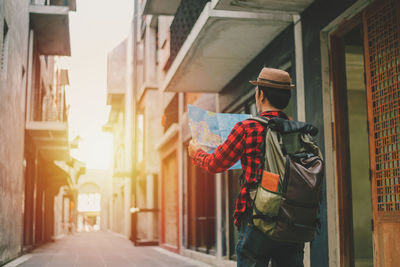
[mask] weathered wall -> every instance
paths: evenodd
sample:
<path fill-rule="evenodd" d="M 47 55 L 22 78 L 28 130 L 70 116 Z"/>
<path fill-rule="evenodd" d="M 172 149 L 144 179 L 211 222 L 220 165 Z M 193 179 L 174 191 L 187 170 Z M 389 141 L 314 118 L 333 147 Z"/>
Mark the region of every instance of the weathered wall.
<path fill-rule="evenodd" d="M 231 104 L 239 100 L 251 90 L 254 90 L 254 85 L 250 84 L 248 80 L 256 80 L 260 71 L 264 66 L 267 67 L 278 68 L 287 63 L 291 63 L 292 69 L 290 74 L 293 81 L 296 81 L 295 72 L 295 63 L 294 40 L 293 25 L 289 26 L 281 33 L 255 58 L 231 81 L 223 88 L 219 96 L 220 106 L 221 111 L 225 111 Z M 294 106 L 292 110 L 297 111 L 296 106 Z M 295 91 L 292 98 L 296 99 Z M 296 105 L 294 100 L 292 104 Z M 296 116 L 296 112 L 292 115 Z"/>
<path fill-rule="evenodd" d="M 159 109 L 160 105 L 158 95 L 158 91 L 154 90 L 148 90 L 146 93 L 145 105 L 145 109 L 144 111 L 145 115 L 144 132 L 145 136 L 144 153 L 144 157 L 146 169 L 146 174 L 150 173 L 154 174 L 159 172 L 159 155 L 157 152 L 156 145 L 162 136 L 162 128 Z"/>
<path fill-rule="evenodd" d="M 0 5 L 0 48 L 3 49 L 3 38 L 4 20 L 8 25 L 8 48 L 6 69 L 0 71 L 0 171 L 0 265 L 18 256 L 21 250 L 22 244 L 23 222 L 23 193 L 24 177 L 23 172 L 24 138 L 25 102 L 25 90 L 27 66 L 28 31 L 29 23 L 29 0 L 23 0 L 17 1 L 11 0 L 1 0 Z"/>

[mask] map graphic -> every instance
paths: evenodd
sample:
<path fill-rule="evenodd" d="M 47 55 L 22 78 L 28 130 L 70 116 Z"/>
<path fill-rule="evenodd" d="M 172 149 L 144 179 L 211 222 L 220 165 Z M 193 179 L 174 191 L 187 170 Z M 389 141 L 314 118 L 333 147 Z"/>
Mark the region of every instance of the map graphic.
<path fill-rule="evenodd" d="M 236 123 L 244 120 L 252 116 L 248 114 L 239 114 L 217 113 L 211 112 L 188 104 L 188 110 L 189 124 L 191 131 L 193 141 L 199 143 L 206 152 L 211 153 L 221 144 L 226 140 L 232 129 Z M 240 169 L 241 167 L 240 160 L 233 165 L 230 169 Z"/>

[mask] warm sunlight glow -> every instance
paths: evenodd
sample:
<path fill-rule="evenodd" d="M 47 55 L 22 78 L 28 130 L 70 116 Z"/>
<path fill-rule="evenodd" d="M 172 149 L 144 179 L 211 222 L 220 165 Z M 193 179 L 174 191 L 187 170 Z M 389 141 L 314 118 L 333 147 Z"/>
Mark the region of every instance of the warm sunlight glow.
<path fill-rule="evenodd" d="M 71 155 L 86 163 L 88 168 L 99 169 L 107 169 L 111 167 L 112 149 L 112 139 L 109 133 L 102 132 L 101 128 L 107 121 L 109 107 L 106 106 L 107 53 L 111 50 L 127 36 L 131 25 L 134 0 L 116 0 L 111 2 L 106 0 L 85 0 L 78 2 L 77 12 L 71 12 L 69 16 L 71 39 L 71 49 L 72 57 L 62 58 L 62 67 L 69 69 L 70 86 L 67 94 L 69 109 L 69 137 L 72 141 L 76 136 L 80 135 L 79 149 L 71 149 Z"/>
<path fill-rule="evenodd" d="M 78 211 L 81 212 L 99 212 L 101 209 L 100 205 L 101 203 L 101 197 L 99 193 L 86 193 L 84 194 L 79 194 L 78 197 Z"/>

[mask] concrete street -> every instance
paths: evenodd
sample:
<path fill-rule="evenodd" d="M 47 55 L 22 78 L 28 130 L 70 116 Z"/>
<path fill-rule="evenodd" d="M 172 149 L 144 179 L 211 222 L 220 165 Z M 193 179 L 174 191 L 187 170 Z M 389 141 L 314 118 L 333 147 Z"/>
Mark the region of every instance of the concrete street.
<path fill-rule="evenodd" d="M 35 250 L 28 255 L 22 256 L 29 259 L 20 264 L 11 263 L 7 266 L 39 267 L 62 266 L 88 266 L 92 267 L 101 266 L 111 266 L 115 267 L 130 266 L 138 266 L 142 267 L 151 266 L 175 266 L 179 267 L 200 266 L 205 267 L 209 265 L 166 251 L 158 247 L 136 247 L 127 239 L 121 236 L 107 232 L 91 232 L 87 233 L 78 233 L 45 245 Z"/>

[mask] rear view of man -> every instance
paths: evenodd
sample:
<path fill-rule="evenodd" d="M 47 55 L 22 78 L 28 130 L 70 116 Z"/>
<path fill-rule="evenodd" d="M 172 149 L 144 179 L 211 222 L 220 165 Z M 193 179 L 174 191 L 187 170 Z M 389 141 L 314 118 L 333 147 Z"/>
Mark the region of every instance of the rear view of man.
<path fill-rule="evenodd" d="M 236 124 L 225 142 L 218 147 L 213 153 L 209 154 L 202 150 L 198 144 L 190 142 L 188 150 L 194 164 L 212 173 L 216 173 L 226 171 L 235 163 L 240 159 L 243 172 L 240 193 L 236 201 L 236 208 L 234 214 L 235 224 L 239 229 L 239 238 L 236 246 L 237 262 L 237 266 L 267 266 L 271 259 L 280 267 L 303 267 L 304 243 L 292 243 L 275 241 L 267 238 L 267 242 L 263 241 L 263 246 L 265 246 L 265 257 L 261 258 L 255 258 L 242 250 L 243 241 L 248 234 L 251 212 L 251 200 L 248 192 L 256 186 L 257 177 L 261 177 L 262 169 L 259 167 L 261 163 L 263 142 L 267 129 L 257 121 L 251 120 L 246 120 Z M 288 119 L 287 115 L 281 111 L 287 106 L 291 96 L 291 89 L 295 86 L 291 83 L 289 74 L 281 70 L 269 68 L 263 68 L 260 73 L 256 81 L 251 81 L 252 84 L 256 85 L 255 97 L 257 110 L 260 115 L 268 119 L 279 117 Z"/>

